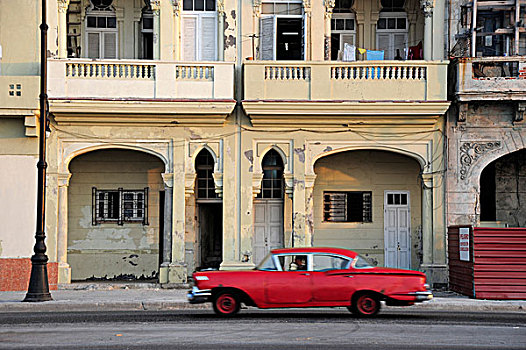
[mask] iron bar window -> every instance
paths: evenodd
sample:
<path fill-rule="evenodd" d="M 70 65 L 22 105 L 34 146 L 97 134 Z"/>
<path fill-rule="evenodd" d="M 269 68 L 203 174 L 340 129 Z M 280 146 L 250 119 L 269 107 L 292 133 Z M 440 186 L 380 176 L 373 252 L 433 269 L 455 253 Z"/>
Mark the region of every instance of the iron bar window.
<path fill-rule="evenodd" d="M 144 225 L 148 225 L 148 186 L 142 190 L 130 190 L 121 188 L 110 190 L 102 190 L 92 187 L 92 224 L 95 225 L 102 223 L 113 222 L 121 226 L 125 222 L 139 222 Z"/>
<path fill-rule="evenodd" d="M 353 191 L 351 192 L 324 192 L 324 213 L 323 211 L 324 221 L 329 222 L 372 222 L 372 192 L 368 191 Z"/>

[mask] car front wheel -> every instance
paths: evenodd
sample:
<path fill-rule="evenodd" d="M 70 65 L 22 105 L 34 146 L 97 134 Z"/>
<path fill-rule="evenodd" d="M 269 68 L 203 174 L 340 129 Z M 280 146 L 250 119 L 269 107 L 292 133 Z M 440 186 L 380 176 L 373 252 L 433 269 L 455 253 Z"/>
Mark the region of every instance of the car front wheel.
<path fill-rule="evenodd" d="M 379 312 L 381 307 L 381 303 L 378 297 L 373 294 L 369 293 L 364 293 L 359 295 L 354 298 L 350 307 L 350 311 L 354 314 L 361 317 L 371 317 L 375 315 Z"/>
<path fill-rule="evenodd" d="M 220 293 L 214 298 L 213 305 L 214 312 L 219 315 L 224 316 L 231 316 L 235 314 L 239 311 L 240 307 L 240 302 L 238 296 L 234 293 L 229 291 L 225 291 Z"/>

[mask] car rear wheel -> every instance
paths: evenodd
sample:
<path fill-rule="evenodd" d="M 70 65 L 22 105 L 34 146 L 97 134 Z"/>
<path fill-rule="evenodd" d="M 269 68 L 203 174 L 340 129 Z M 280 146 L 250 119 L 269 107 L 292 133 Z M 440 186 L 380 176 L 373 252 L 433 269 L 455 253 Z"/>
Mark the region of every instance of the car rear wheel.
<path fill-rule="evenodd" d="M 239 311 L 240 307 L 240 303 L 239 298 L 236 294 L 230 291 L 225 291 L 220 293 L 214 298 L 213 305 L 214 312 L 219 315 L 224 316 L 231 316 L 235 314 Z"/>
<path fill-rule="evenodd" d="M 361 317 L 371 317 L 375 315 L 379 312 L 381 307 L 381 303 L 378 297 L 373 294 L 369 293 L 362 293 L 354 298 L 350 307 L 350 311 L 354 314 Z"/>

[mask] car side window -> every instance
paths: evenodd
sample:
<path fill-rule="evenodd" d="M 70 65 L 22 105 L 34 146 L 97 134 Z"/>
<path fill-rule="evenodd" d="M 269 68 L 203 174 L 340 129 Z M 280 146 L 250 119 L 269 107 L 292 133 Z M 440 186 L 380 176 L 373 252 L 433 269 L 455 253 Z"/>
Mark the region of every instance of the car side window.
<path fill-rule="evenodd" d="M 307 270 L 307 256 L 305 255 L 281 255 L 278 257 L 283 271 L 296 271 Z"/>
<path fill-rule="evenodd" d="M 276 271 L 278 270 L 274 262 L 273 257 L 270 253 L 260 264 L 257 268 L 259 270 L 272 271 Z"/>
<path fill-rule="evenodd" d="M 332 270 L 346 269 L 350 267 L 351 260 L 338 256 L 317 254 L 313 256 L 313 271 L 317 271 L 322 272 Z"/>

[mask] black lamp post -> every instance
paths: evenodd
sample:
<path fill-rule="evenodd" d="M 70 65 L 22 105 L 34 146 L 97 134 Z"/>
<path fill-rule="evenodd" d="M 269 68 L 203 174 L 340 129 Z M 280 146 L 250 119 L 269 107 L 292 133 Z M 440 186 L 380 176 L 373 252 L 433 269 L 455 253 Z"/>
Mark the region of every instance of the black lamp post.
<path fill-rule="evenodd" d="M 47 268 L 48 258 L 46 254 L 45 235 L 45 203 L 46 181 L 46 130 L 48 119 L 47 72 L 47 34 L 48 26 L 46 22 L 46 0 L 42 0 L 42 22 L 40 26 L 41 34 L 41 70 L 40 93 L 39 99 L 40 103 L 39 147 L 39 160 L 37 166 L 38 177 L 37 188 L 37 208 L 36 229 L 34 250 L 34 254 L 31 258 L 32 266 L 28 291 L 24 300 L 26 302 L 39 302 L 53 300 L 49 291 Z"/>

